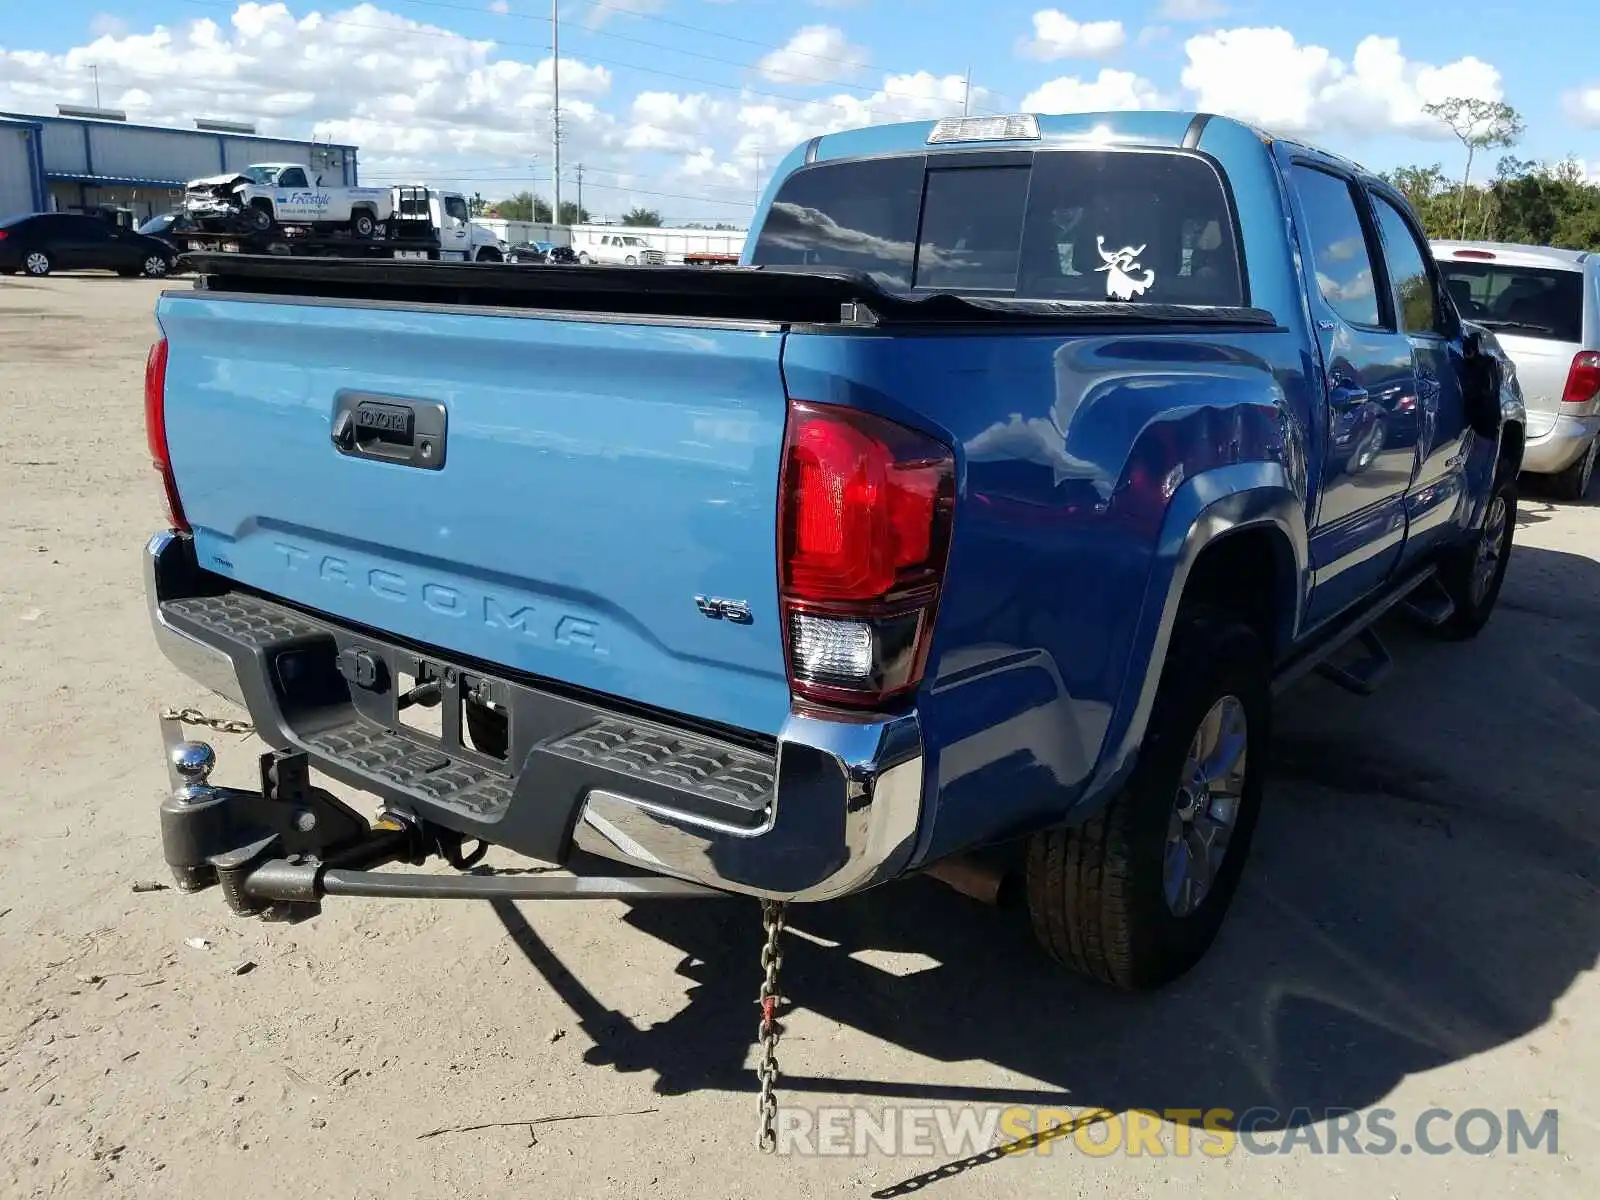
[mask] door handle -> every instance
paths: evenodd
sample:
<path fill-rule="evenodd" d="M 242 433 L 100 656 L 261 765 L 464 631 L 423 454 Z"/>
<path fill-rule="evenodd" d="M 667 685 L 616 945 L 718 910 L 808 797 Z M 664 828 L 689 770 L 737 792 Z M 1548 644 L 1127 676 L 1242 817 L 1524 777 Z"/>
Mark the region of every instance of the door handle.
<path fill-rule="evenodd" d="M 1338 407 L 1351 407 L 1365 404 L 1369 399 L 1368 390 L 1353 381 L 1345 379 L 1335 380 L 1330 396 L 1331 403 Z"/>

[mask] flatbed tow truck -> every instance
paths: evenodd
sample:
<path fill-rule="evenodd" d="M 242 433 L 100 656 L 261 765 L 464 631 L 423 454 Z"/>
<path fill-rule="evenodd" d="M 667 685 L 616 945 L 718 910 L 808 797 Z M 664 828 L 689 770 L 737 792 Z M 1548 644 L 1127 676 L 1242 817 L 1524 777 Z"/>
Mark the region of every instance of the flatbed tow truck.
<path fill-rule="evenodd" d="M 442 234 L 441 219 L 450 219 L 441 204 L 446 194 L 421 186 L 396 187 L 394 211 L 388 221 L 376 224 L 371 237 L 362 237 L 347 229 L 324 231 L 307 224 L 275 222 L 261 230 L 243 215 L 233 219 L 201 219 L 199 228 L 186 230 L 178 240 L 185 253 L 216 253 L 357 259 L 500 260 L 499 248 L 474 246 L 469 222 L 455 221 L 467 230 L 453 229 L 450 239 Z M 446 241 L 465 242 L 457 251 L 445 245 Z"/>

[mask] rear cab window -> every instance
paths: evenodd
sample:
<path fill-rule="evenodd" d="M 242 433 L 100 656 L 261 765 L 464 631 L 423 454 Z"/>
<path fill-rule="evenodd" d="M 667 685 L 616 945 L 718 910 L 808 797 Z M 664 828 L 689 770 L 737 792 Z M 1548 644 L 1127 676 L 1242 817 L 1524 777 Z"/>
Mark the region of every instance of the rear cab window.
<path fill-rule="evenodd" d="M 1446 287 L 1463 318 L 1515 336 L 1574 344 L 1582 341 L 1584 297 L 1584 277 L 1581 270 L 1558 267 L 1512 265 L 1501 262 L 1440 257 L 1439 265 Z"/>
<path fill-rule="evenodd" d="M 1153 303 L 1234 307 L 1249 303 L 1230 198 L 1222 176 L 1207 158 L 1186 151 L 1049 149 L 1030 154 L 970 152 L 844 161 L 803 168 L 784 180 L 750 257 L 755 265 L 809 266 L 865 272 L 883 289 L 894 292 L 945 291 L 1032 299 Z"/>

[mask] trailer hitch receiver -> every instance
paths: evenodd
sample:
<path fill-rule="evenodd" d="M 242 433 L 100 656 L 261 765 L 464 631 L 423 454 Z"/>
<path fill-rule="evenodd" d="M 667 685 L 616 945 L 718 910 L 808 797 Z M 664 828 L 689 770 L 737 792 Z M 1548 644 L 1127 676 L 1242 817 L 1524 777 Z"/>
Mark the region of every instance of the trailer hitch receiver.
<path fill-rule="evenodd" d="M 292 920 L 314 915 L 321 907 L 316 901 L 291 901 L 280 911 L 268 913 L 269 903 L 248 891 L 246 881 L 253 870 L 269 859 L 324 863 L 359 857 L 361 862 L 422 859 L 416 827 L 402 821 L 386 821 L 375 829 L 365 818 L 325 790 L 311 785 L 308 760 L 303 752 L 271 750 L 259 757 L 260 791 L 219 786 L 209 781 L 217 760 L 207 743 L 168 737 L 168 766 L 173 785 L 159 812 L 164 855 L 179 889 L 191 893 L 219 884 L 230 907 L 238 915 L 268 915 Z"/>

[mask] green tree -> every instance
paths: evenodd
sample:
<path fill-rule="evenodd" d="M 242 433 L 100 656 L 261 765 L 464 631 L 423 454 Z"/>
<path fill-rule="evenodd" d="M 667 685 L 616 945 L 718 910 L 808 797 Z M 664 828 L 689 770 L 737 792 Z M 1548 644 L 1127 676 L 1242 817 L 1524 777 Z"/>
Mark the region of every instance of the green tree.
<path fill-rule="evenodd" d="M 1491 182 L 1467 187 L 1447 180 L 1438 166 L 1405 166 L 1386 173 L 1387 180 L 1407 198 L 1431 238 L 1454 238 L 1460 231 L 1460 213 L 1466 208 L 1478 216 L 1475 232 L 1484 240 L 1591 250 L 1600 249 L 1600 184 L 1586 180 L 1576 163 L 1569 161 L 1548 165 L 1507 155 L 1499 159 Z"/>
<path fill-rule="evenodd" d="M 624 226 L 641 227 L 658 227 L 662 224 L 659 211 L 636 206 L 622 217 L 621 222 Z"/>
<path fill-rule="evenodd" d="M 488 208 L 488 203 L 480 193 L 475 192 L 469 201 L 469 212 L 472 217 L 480 217 L 485 215 Z"/>
<path fill-rule="evenodd" d="M 551 207 L 548 200 L 529 191 L 523 191 L 489 206 L 490 214 L 499 218 L 514 221 L 528 221 L 547 224 L 551 219 Z M 569 201 L 563 201 L 561 208 L 561 224 L 587 223 L 591 218 L 589 210 Z"/>
<path fill-rule="evenodd" d="M 1519 113 L 1507 103 L 1476 98 L 1451 97 L 1442 101 L 1424 105 L 1424 111 L 1442 122 L 1462 143 L 1466 151 L 1466 159 L 1459 196 L 1460 201 L 1458 237 L 1466 237 L 1471 170 L 1475 155 L 1478 151 L 1515 145 L 1525 130 L 1525 124 Z"/>

